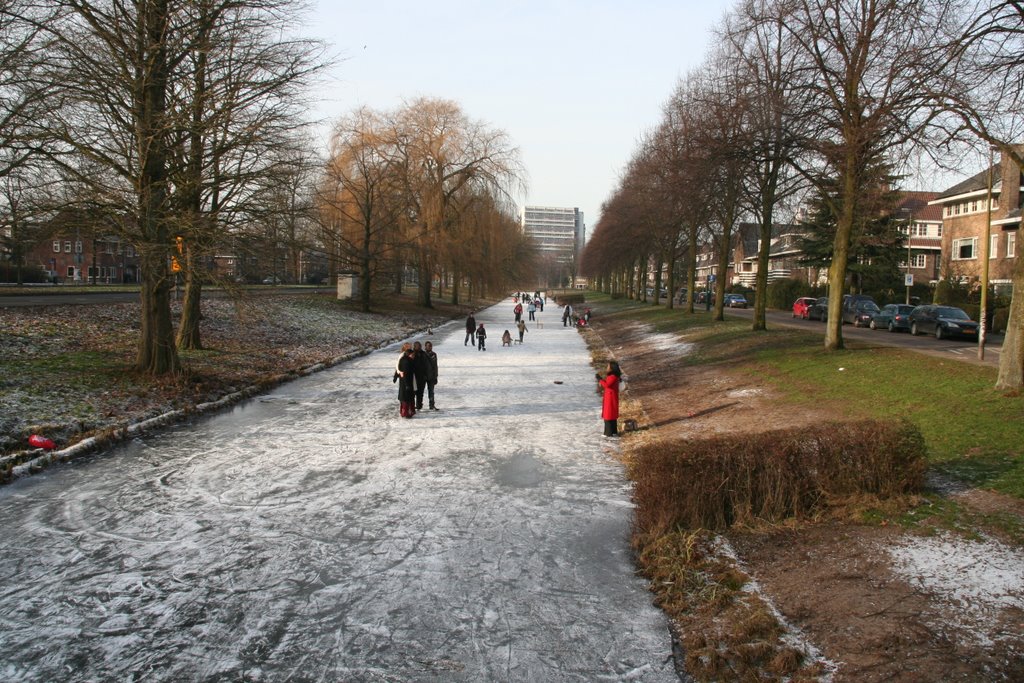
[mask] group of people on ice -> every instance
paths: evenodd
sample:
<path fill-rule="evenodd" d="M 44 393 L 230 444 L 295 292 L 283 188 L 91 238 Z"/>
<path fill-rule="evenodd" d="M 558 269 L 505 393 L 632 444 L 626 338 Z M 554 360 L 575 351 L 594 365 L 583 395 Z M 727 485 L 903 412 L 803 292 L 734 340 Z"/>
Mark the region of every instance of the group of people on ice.
<path fill-rule="evenodd" d="M 592 313 L 588 306 L 581 316 L 573 309 L 572 304 L 566 303 L 562 310 L 562 317 L 563 327 L 582 327 L 589 325 Z"/>
<path fill-rule="evenodd" d="M 402 352 L 395 370 L 393 381 L 398 384 L 400 413 L 403 418 L 412 418 L 423 406 L 424 393 L 427 395 L 429 410 L 436 410 L 434 388 L 438 380 L 438 361 L 431 342 L 416 342 L 403 344 Z M 609 361 L 604 376 L 597 372 L 598 389 L 602 395 L 602 415 L 605 437 L 618 437 L 619 396 L 622 372 L 617 362 Z M 537 310 L 543 310 L 544 300 L 538 292 L 532 297 L 526 293 L 517 292 L 514 297 L 515 305 L 513 311 L 520 344 L 528 329 L 522 317 L 523 309 L 522 301 L 526 301 L 529 318 L 533 322 Z M 466 319 L 464 346 L 468 346 L 472 341 L 478 350 L 485 351 L 487 334 L 484 324 L 476 321 L 471 312 Z M 570 304 L 566 304 L 562 311 L 563 326 L 582 326 L 590 323 L 591 309 L 587 307 L 582 315 L 577 315 Z M 507 328 L 502 335 L 503 345 L 512 346 L 512 334 Z"/>
<path fill-rule="evenodd" d="M 407 342 L 402 345 L 401 354 L 395 370 L 393 381 L 398 384 L 398 396 L 400 404 L 400 415 L 404 418 L 412 418 L 418 410 L 422 410 L 425 391 L 428 398 L 428 406 L 430 410 L 436 410 L 434 389 L 438 379 L 438 359 L 429 340 L 422 345 L 417 341 L 411 344 Z"/>

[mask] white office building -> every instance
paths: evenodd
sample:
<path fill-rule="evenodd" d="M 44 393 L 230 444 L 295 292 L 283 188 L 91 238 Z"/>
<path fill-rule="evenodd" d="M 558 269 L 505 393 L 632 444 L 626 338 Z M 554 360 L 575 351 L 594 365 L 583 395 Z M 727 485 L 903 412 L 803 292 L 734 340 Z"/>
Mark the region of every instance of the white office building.
<path fill-rule="evenodd" d="M 525 234 L 530 237 L 533 245 L 541 255 L 551 255 L 557 262 L 568 263 L 573 261 L 585 242 L 585 232 L 584 213 L 577 208 L 525 206 L 521 215 L 521 223 Z"/>

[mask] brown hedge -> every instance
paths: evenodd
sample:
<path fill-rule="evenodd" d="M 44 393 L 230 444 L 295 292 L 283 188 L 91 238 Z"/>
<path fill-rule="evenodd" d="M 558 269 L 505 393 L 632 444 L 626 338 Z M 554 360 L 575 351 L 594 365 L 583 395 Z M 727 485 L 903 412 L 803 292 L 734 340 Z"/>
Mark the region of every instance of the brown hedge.
<path fill-rule="evenodd" d="M 819 423 L 812 432 L 802 428 L 753 433 L 719 435 L 699 440 L 680 440 L 642 445 L 631 451 L 629 462 L 630 476 L 635 481 L 636 527 L 637 534 L 660 533 L 674 528 L 723 530 L 736 523 L 774 522 L 811 516 L 831 504 L 867 494 L 879 498 L 890 498 L 920 491 L 926 467 L 926 448 L 920 431 L 908 421 L 866 421 Z"/>

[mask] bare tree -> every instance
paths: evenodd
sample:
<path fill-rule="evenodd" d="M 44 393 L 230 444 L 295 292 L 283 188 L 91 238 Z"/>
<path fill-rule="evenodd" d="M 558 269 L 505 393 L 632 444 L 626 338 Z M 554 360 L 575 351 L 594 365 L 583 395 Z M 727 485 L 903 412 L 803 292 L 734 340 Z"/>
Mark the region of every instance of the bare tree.
<path fill-rule="evenodd" d="M 389 266 L 393 250 L 400 239 L 397 235 L 402 206 L 401 181 L 396 155 L 396 146 L 386 116 L 364 108 L 343 119 L 335 128 L 330 158 L 326 166 L 318 197 L 320 229 L 329 233 L 342 262 L 354 264 L 359 272 L 361 310 L 369 311 L 374 279 L 382 269 Z"/>
<path fill-rule="evenodd" d="M 843 348 L 841 308 L 852 232 L 862 213 L 861 200 L 867 185 L 877 178 L 868 171 L 920 138 L 934 113 L 931 83 L 944 64 L 934 40 L 950 17 L 952 4 L 927 0 L 793 0 L 784 23 L 801 60 L 798 72 L 799 86 L 810 100 L 812 116 L 802 137 L 810 143 L 808 150 L 818 164 L 801 168 L 806 177 L 820 186 L 837 183 L 837 194 L 827 197 L 837 220 L 832 262 L 828 272 L 830 296 L 825 347 L 831 350 Z"/>
<path fill-rule="evenodd" d="M 41 115 L 56 98 L 52 97 L 53 89 L 44 81 L 45 64 L 53 38 L 42 28 L 53 21 L 58 11 L 56 7 L 25 0 L 0 0 L 0 179 L 22 166 L 37 152 L 40 144 L 38 123 Z"/>
<path fill-rule="evenodd" d="M 457 221 L 455 196 L 464 189 L 471 187 L 511 204 L 524 185 L 524 174 L 518 154 L 505 133 L 469 119 L 454 102 L 421 98 L 406 105 L 394 117 L 394 134 L 401 160 L 402 174 L 415 246 L 419 276 L 419 304 L 430 308 L 432 279 L 435 271 L 439 243 L 446 240 L 446 229 Z"/>
<path fill-rule="evenodd" d="M 753 330 L 766 330 L 766 315 L 769 261 L 776 206 L 803 188 L 802 178 L 795 172 L 794 161 L 807 130 L 808 100 L 797 86 L 797 71 L 800 66 L 799 52 L 793 44 L 793 38 L 786 29 L 786 0 L 743 0 L 728 18 L 720 32 L 731 48 L 726 55 L 736 62 L 737 85 L 744 93 L 740 100 L 748 103 L 745 113 L 748 169 L 747 202 L 759 224 L 759 245 L 753 321 Z"/>
<path fill-rule="evenodd" d="M 982 0 L 965 3 L 958 15 L 962 20 L 948 35 L 949 60 L 944 82 L 935 91 L 952 117 L 952 136 L 961 138 L 963 132 L 996 148 L 1024 172 L 1024 101 L 1024 3 L 1012 0 Z M 1020 389 L 1024 384 L 1024 258 L 1018 256 L 1012 274 L 1012 294 L 1009 318 L 1001 352 L 996 387 L 1000 389 Z M 1017 207 L 1004 207 L 1011 211 Z"/>

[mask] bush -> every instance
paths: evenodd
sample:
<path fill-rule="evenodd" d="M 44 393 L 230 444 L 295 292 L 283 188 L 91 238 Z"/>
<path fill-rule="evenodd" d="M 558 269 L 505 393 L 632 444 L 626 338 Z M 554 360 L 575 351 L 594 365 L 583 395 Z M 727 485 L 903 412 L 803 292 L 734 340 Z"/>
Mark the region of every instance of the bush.
<path fill-rule="evenodd" d="M 569 304 L 575 307 L 576 306 L 585 302 L 586 298 L 584 293 L 570 292 L 572 293 L 560 293 L 556 295 L 556 304 L 562 306 Z"/>
<path fill-rule="evenodd" d="M 996 308 L 993 315 L 992 324 L 992 332 L 1004 332 L 1007 328 L 1010 307 L 1003 307 L 1001 308 Z"/>
<path fill-rule="evenodd" d="M 768 308 L 787 310 L 791 309 L 794 301 L 800 297 L 811 296 L 817 297 L 822 295 L 819 289 L 799 280 L 793 279 L 788 279 L 770 283 L 767 288 L 767 297 L 766 304 Z"/>
<path fill-rule="evenodd" d="M 630 459 L 630 474 L 635 482 L 636 524 L 638 534 L 659 534 L 675 528 L 723 530 L 734 524 L 808 517 L 832 504 L 865 494 L 887 499 L 921 490 L 926 465 L 924 440 L 919 430 L 908 422 L 867 421 L 823 423 L 812 437 L 802 428 L 747 434 L 720 435 L 707 439 L 664 442 L 638 447 Z"/>
<path fill-rule="evenodd" d="M 25 283 L 41 283 L 50 281 L 47 274 L 40 266 L 36 265 L 30 266 L 26 265 L 21 268 L 21 281 Z M 13 283 L 18 281 L 16 267 L 9 263 L 0 263 L 0 282 Z"/>

